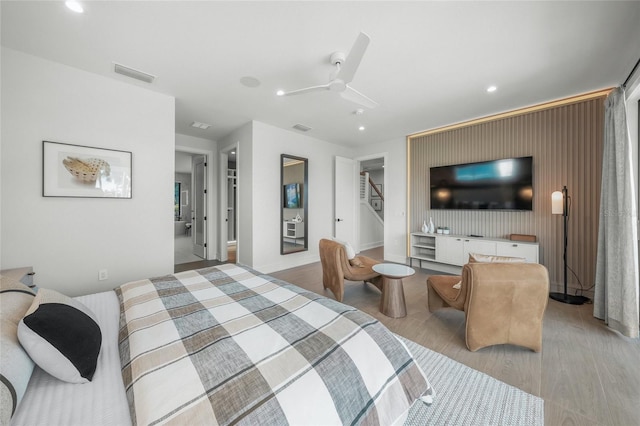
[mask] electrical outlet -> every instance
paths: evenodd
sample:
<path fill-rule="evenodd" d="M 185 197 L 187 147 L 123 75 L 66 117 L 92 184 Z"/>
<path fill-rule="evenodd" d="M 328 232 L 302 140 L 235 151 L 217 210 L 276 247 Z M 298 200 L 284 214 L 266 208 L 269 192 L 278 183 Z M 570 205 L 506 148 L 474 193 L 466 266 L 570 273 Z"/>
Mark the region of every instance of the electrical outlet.
<path fill-rule="evenodd" d="M 108 278 L 108 273 L 107 269 L 103 269 L 99 270 L 99 277 L 98 279 L 102 281 L 103 280 L 107 280 Z"/>

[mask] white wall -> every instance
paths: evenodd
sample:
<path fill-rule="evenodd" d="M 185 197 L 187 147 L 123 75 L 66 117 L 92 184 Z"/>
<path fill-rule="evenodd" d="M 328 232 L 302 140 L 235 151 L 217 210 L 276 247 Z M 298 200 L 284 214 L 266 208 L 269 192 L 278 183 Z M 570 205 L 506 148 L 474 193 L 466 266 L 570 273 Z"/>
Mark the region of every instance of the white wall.
<path fill-rule="evenodd" d="M 184 152 L 198 151 L 196 152 L 205 151 L 217 151 L 217 142 L 212 140 L 203 138 L 195 137 L 188 135 L 180 134 L 176 133 L 175 140 L 176 150 L 180 152 L 183 148 L 187 148 Z"/>
<path fill-rule="evenodd" d="M 8 268 L 32 265 L 37 273 L 37 285 L 54 289 L 73 296 L 111 289 L 124 282 L 173 272 L 173 202 L 175 115 L 174 98 L 8 49 L 2 47 L 2 110 L 2 165 L 1 268 Z M 42 140 L 132 151 L 132 199 L 55 198 L 42 196 Z M 98 282 L 99 269 L 108 269 L 109 279 Z"/>
<path fill-rule="evenodd" d="M 359 204 L 360 231 L 359 250 L 365 250 L 381 246 L 384 244 L 384 223 L 370 204 L 363 200 Z"/>
<path fill-rule="evenodd" d="M 187 168 L 191 170 L 192 154 L 207 155 L 207 231 L 207 259 L 212 260 L 218 258 L 217 246 L 218 230 L 217 222 L 218 220 L 218 211 L 217 207 L 218 199 L 217 191 L 218 185 L 218 156 L 217 141 L 180 134 L 175 134 L 175 150 L 176 168 L 179 164 L 178 161 L 184 161 L 185 153 L 188 153 L 186 160 L 188 163 Z"/>
<path fill-rule="evenodd" d="M 175 173 L 186 173 L 191 174 L 192 170 L 192 154 L 183 152 L 176 151 L 175 156 Z M 176 134 L 176 149 L 179 149 L 178 144 L 178 138 L 182 135 Z"/>
<path fill-rule="evenodd" d="M 253 267 L 262 272 L 266 273 L 314 262 L 319 260 L 318 243 L 321 238 L 331 236 L 333 228 L 333 180 L 335 155 L 353 158 L 353 150 L 291 131 L 284 130 L 259 122 L 253 122 L 253 129 L 253 213 Z M 280 170 L 281 154 L 308 158 L 308 251 L 284 255 L 280 255 Z M 239 162 L 243 166 L 244 156 Z M 241 215 L 244 208 L 241 204 Z"/>
<path fill-rule="evenodd" d="M 384 194 L 385 198 L 384 209 L 385 226 L 384 233 L 384 256 L 385 260 L 402 263 L 406 263 L 407 259 L 406 247 L 407 243 L 407 227 L 406 223 L 407 191 L 406 140 L 403 136 L 383 143 L 363 146 L 356 151 L 356 157 L 380 157 L 386 155 L 384 179 Z"/>

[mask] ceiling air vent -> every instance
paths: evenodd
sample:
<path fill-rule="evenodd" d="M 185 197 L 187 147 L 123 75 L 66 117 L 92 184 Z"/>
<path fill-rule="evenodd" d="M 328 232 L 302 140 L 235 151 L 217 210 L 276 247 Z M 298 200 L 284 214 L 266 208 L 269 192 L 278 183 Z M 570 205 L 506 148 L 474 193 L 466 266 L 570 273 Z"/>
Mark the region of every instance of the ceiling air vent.
<path fill-rule="evenodd" d="M 122 75 L 142 81 L 148 83 L 152 83 L 156 77 L 156 76 L 125 66 L 120 64 L 114 63 L 114 72 Z"/>
<path fill-rule="evenodd" d="M 192 121 L 191 127 L 192 127 L 204 130 L 205 130 L 212 126 L 211 125 L 204 123 L 194 121 L 193 123 Z"/>
<path fill-rule="evenodd" d="M 303 132 L 307 132 L 307 131 L 311 130 L 311 128 L 302 124 L 296 124 L 293 126 L 291 126 L 295 129 Z"/>

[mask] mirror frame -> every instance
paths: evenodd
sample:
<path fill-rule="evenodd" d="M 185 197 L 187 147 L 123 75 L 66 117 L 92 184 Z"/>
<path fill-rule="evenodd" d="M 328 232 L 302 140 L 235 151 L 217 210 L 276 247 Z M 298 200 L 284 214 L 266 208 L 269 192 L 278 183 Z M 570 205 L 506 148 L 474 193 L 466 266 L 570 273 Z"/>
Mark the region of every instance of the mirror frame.
<path fill-rule="evenodd" d="M 285 154 L 281 154 L 280 159 L 280 226 L 280 255 L 286 255 L 306 251 L 308 251 L 308 159 L 306 158 Z M 301 249 L 285 251 L 284 241 L 285 221 L 284 214 L 285 210 L 284 171 L 284 163 L 285 159 L 291 159 L 301 161 L 304 166 L 304 172 L 302 194 L 302 198 L 304 217 L 303 216 L 304 243 Z"/>

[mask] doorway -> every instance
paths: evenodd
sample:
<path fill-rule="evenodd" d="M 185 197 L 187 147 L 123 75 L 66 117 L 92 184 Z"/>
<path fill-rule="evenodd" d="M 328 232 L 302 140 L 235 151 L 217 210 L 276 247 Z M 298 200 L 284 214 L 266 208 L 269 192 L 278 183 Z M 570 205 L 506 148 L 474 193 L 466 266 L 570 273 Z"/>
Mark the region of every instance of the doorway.
<path fill-rule="evenodd" d="M 219 214 L 219 237 L 218 246 L 220 255 L 219 258 L 220 262 L 236 263 L 240 249 L 239 244 L 238 213 L 239 201 L 239 164 L 238 145 L 233 145 L 222 150 L 219 155 L 219 191 L 220 195 Z"/>
<path fill-rule="evenodd" d="M 177 151 L 175 152 L 174 206 L 174 265 L 183 264 L 200 261 L 207 259 L 207 228 L 206 223 L 207 201 L 206 186 L 207 182 L 206 155 Z"/>
<path fill-rule="evenodd" d="M 385 210 L 386 212 L 385 194 L 387 187 L 387 177 L 385 173 L 385 165 L 387 161 L 387 154 L 375 154 L 365 157 L 358 158 L 359 186 L 358 215 L 358 241 L 360 250 L 367 250 L 380 247 L 384 251 L 385 229 Z"/>
<path fill-rule="evenodd" d="M 227 261 L 230 263 L 236 263 L 237 239 L 237 183 L 236 152 L 237 151 L 233 150 L 228 153 L 227 170 L 227 214 L 226 218 L 227 222 Z"/>

